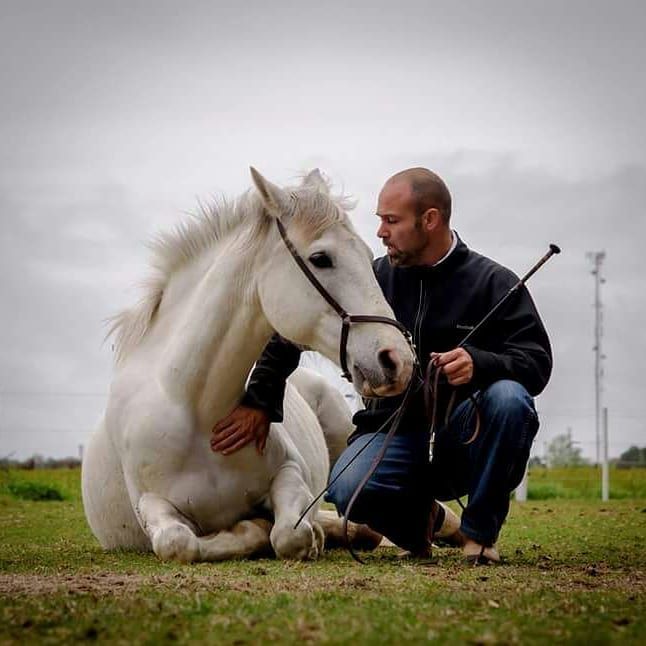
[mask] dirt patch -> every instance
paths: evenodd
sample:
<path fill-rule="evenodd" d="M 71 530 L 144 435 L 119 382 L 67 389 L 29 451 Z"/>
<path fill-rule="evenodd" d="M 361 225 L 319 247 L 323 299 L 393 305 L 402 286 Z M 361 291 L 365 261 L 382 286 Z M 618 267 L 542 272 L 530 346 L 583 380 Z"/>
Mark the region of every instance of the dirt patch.
<path fill-rule="evenodd" d="M 148 577 L 132 574 L 96 573 L 96 574 L 43 575 L 27 574 L 0 574 L 0 595 L 4 596 L 23 595 L 33 596 L 64 592 L 72 594 L 117 594 L 139 590 L 143 584 L 151 584 L 156 577 Z"/>
<path fill-rule="evenodd" d="M 350 574 L 295 573 L 291 576 L 277 576 L 261 567 L 244 574 L 215 572 L 211 575 L 195 572 L 160 574 L 115 573 L 109 572 L 53 574 L 49 575 L 29 574 L 0 574 L 0 597 L 37 596 L 52 594 L 107 596 L 130 596 L 152 591 L 217 593 L 222 592 L 240 592 L 257 595 L 273 595 L 277 593 L 308 594 L 323 592 L 377 594 L 386 594 L 407 585 L 438 586 L 447 590 L 480 594 L 494 590 L 502 594 L 514 594 L 520 585 L 525 591 L 550 590 L 566 593 L 570 591 L 602 589 L 631 594 L 646 592 L 646 572 L 638 570 L 616 570 L 600 565 L 574 568 L 556 567 L 545 570 L 533 568 L 504 566 L 495 568 L 466 569 L 455 563 L 446 567 L 416 565 L 403 566 L 399 569 L 387 568 L 379 575 L 358 572 Z"/>
<path fill-rule="evenodd" d="M 323 590 L 370 589 L 375 587 L 374 578 L 352 576 L 329 579 L 318 577 L 300 577 L 278 581 L 274 580 L 270 577 L 260 576 L 225 577 L 176 573 L 167 575 L 119 574 L 106 572 L 53 575 L 19 574 L 0 574 L 0 597 L 22 596 L 40 596 L 54 593 L 74 595 L 123 596 L 135 594 L 145 589 L 157 589 L 177 592 L 186 591 L 233 591 L 259 594 L 281 592 L 305 593 Z"/>

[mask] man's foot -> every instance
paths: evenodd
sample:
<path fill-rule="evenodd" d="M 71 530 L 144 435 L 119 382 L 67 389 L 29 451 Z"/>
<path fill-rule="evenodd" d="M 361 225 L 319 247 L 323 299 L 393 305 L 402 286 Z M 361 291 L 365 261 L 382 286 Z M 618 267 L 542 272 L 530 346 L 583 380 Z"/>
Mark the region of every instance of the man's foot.
<path fill-rule="evenodd" d="M 465 560 L 467 563 L 474 566 L 496 564 L 500 563 L 500 556 L 495 546 L 496 545 L 488 547 L 480 544 L 470 539 L 465 537 L 465 542 L 463 546 L 463 552 Z"/>
<path fill-rule="evenodd" d="M 466 538 L 460 531 L 460 518 L 447 506 L 435 500 L 432 505 L 431 516 L 431 521 L 434 522 L 434 529 L 432 533 L 432 538 L 435 543 L 456 547 L 461 547 L 464 545 Z"/>

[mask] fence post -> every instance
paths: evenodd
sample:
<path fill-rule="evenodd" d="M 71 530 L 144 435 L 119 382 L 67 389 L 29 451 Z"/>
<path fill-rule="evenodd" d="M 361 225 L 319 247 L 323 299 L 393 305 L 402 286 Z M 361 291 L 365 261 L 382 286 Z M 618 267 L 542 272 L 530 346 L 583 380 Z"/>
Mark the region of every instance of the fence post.
<path fill-rule="evenodd" d="M 526 466 L 525 472 L 521 481 L 515 491 L 515 500 L 519 502 L 527 502 L 528 477 L 528 467 Z"/>

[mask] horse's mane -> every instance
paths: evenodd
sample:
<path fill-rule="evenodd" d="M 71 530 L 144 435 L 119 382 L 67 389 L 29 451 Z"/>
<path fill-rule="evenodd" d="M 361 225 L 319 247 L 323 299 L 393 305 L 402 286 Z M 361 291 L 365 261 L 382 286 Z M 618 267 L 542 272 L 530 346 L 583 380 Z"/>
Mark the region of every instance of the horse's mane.
<path fill-rule="evenodd" d="M 233 203 L 224 199 L 207 204 L 198 201 L 198 209 L 171 231 L 159 233 L 148 245 L 152 253 L 150 263 L 152 272 L 142 285 L 143 294 L 137 305 L 122 311 L 108 319 L 109 327 L 106 339 L 115 334 L 114 352 L 117 363 L 124 359 L 146 334 L 161 303 L 166 288 L 173 274 L 206 252 L 213 249 L 219 241 L 231 234 L 243 231 L 248 242 L 258 241 L 270 222 L 269 218 L 261 216 L 263 206 L 260 198 L 255 191 L 247 191 Z M 311 187 L 299 187 L 290 191 L 296 197 L 298 206 L 293 216 L 313 237 L 344 217 L 344 212 L 354 207 L 353 202 L 346 196 L 331 197 L 326 193 Z M 246 228 L 241 224 L 250 224 Z"/>

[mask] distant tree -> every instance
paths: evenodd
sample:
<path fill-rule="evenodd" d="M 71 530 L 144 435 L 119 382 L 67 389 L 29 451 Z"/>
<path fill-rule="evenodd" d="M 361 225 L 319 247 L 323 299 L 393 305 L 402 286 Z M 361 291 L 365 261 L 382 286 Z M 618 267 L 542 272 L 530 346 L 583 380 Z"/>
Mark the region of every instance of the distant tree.
<path fill-rule="evenodd" d="M 588 464 L 588 461 L 582 457 L 580 448 L 574 446 L 570 434 L 562 434 L 554 437 L 547 448 L 546 461 L 550 467 L 577 466 Z"/>
<path fill-rule="evenodd" d="M 618 463 L 621 466 L 627 467 L 634 466 L 646 466 L 646 447 L 639 448 L 634 445 L 620 455 Z"/>

